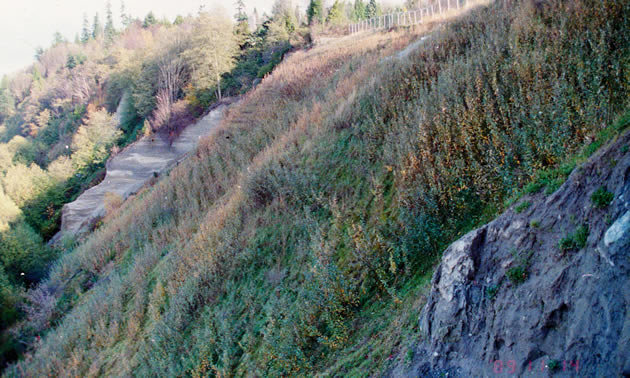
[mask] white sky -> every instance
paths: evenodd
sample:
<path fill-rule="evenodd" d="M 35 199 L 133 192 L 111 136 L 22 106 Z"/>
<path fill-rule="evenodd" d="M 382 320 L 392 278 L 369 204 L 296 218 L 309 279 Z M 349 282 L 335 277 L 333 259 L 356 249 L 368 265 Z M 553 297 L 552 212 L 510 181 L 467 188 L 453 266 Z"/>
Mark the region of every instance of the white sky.
<path fill-rule="evenodd" d="M 104 23 L 107 0 L 0 0 L 0 78 L 5 74 L 12 73 L 32 63 L 37 46 L 47 47 L 51 44 L 53 35 L 57 30 L 70 41 L 74 40 L 75 34 L 80 33 L 83 21 L 83 14 L 86 13 L 91 26 L 95 12 L 99 12 L 100 21 Z M 142 19 L 150 10 L 159 18 L 165 16 L 171 21 L 178 15 L 196 14 L 202 4 L 207 11 L 222 6 L 231 16 L 234 12 L 234 0 L 124 0 L 126 13 Z M 243 0 L 250 14 L 255 6 L 261 16 L 264 10 L 269 14 L 274 0 Z M 120 0 L 111 0 L 115 24 L 120 27 L 120 14 L 121 4 Z M 294 3 L 305 9 L 308 0 L 293 0 Z"/>

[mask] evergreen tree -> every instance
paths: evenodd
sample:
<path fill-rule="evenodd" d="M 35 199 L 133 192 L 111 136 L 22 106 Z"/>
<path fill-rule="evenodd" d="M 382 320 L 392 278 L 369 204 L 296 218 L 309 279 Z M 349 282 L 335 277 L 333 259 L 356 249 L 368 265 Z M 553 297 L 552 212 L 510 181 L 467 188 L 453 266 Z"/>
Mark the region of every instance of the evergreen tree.
<path fill-rule="evenodd" d="M 256 8 L 254 8 L 253 15 L 253 23 L 256 28 L 258 28 L 260 24 L 260 20 L 258 12 Z"/>
<path fill-rule="evenodd" d="M 337 25 L 343 22 L 343 3 L 338 0 L 335 0 L 334 4 L 333 5 L 330 9 L 327 16 L 326 21 L 328 24 Z"/>
<path fill-rule="evenodd" d="M 366 15 L 366 6 L 363 0 L 355 0 L 354 4 L 353 13 L 353 20 L 356 21 L 364 19 Z"/>
<path fill-rule="evenodd" d="M 143 27 L 146 28 L 147 28 L 157 23 L 157 18 L 156 20 L 155 16 L 152 11 L 150 11 L 145 18 L 143 23 Z"/>
<path fill-rule="evenodd" d="M 322 23 L 324 19 L 324 12 L 323 7 L 322 0 L 311 0 L 307 11 L 308 23 L 310 25 L 317 23 Z"/>
<path fill-rule="evenodd" d="M 237 22 L 235 30 L 236 34 L 239 36 L 239 39 L 244 39 L 249 32 L 248 16 L 245 11 L 245 5 L 243 0 L 237 0 L 235 4 L 238 12 L 234 16 Z"/>
<path fill-rule="evenodd" d="M 86 14 L 84 14 L 83 25 L 81 35 L 81 42 L 85 44 L 86 43 L 90 40 L 91 36 L 91 34 L 89 28 L 89 24 L 88 19 Z"/>
<path fill-rule="evenodd" d="M 406 0 L 404 4 L 405 4 L 405 8 L 408 10 L 418 9 L 420 7 L 419 2 L 421 1 L 417 0 Z"/>
<path fill-rule="evenodd" d="M 38 46 L 35 50 L 35 58 L 38 62 L 39 61 L 44 53 L 44 49 L 40 46 Z"/>
<path fill-rule="evenodd" d="M 130 23 L 130 18 L 126 13 L 126 9 L 124 1 L 121 1 L 121 8 L 120 12 L 121 16 L 121 22 L 123 26 L 123 28 L 127 28 Z"/>
<path fill-rule="evenodd" d="M 92 38 L 97 39 L 101 37 L 103 33 L 103 29 L 100 20 L 98 12 L 97 12 L 94 17 L 92 28 Z"/>
<path fill-rule="evenodd" d="M 0 84 L 0 123 L 4 122 L 4 120 L 13 114 L 15 107 L 15 103 L 13 98 L 10 93 L 8 76 L 4 75 Z"/>
<path fill-rule="evenodd" d="M 71 70 L 77 66 L 77 61 L 74 55 L 69 55 L 66 63 L 66 67 L 70 70 Z"/>
<path fill-rule="evenodd" d="M 247 21 L 247 15 L 245 11 L 245 5 L 243 0 L 237 0 L 235 4 L 237 11 L 235 18 L 237 22 Z"/>
<path fill-rule="evenodd" d="M 272 8 L 273 18 L 274 23 L 280 26 L 285 29 L 288 34 L 290 34 L 294 32 L 296 28 L 296 21 L 294 15 L 293 6 L 291 0 L 276 0 Z"/>
<path fill-rule="evenodd" d="M 370 0 L 370 1 L 366 7 L 365 16 L 365 17 L 369 19 L 370 18 L 376 17 L 378 13 L 378 4 L 377 6 L 376 0 Z"/>
<path fill-rule="evenodd" d="M 113 16 L 111 8 L 111 2 L 109 1 L 107 2 L 106 15 L 106 22 L 104 31 L 106 43 L 112 43 L 115 36 L 115 30 L 113 20 Z"/>
<path fill-rule="evenodd" d="M 56 31 L 53 36 L 53 41 L 52 45 L 54 46 L 67 42 L 67 41 L 59 31 Z"/>

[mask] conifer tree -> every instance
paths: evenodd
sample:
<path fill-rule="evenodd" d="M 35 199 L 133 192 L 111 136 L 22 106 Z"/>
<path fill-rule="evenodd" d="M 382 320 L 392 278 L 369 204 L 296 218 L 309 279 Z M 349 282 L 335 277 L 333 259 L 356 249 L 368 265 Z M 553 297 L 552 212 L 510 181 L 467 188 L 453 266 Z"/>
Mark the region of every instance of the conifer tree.
<path fill-rule="evenodd" d="M 130 23 L 130 18 L 126 13 L 126 9 L 124 1 L 121 1 L 121 8 L 120 12 L 121 16 L 121 22 L 123 26 L 123 28 L 126 28 Z"/>
<path fill-rule="evenodd" d="M 243 0 L 237 0 L 235 4 L 236 8 L 237 8 L 237 12 L 234 17 L 237 23 L 235 30 L 236 34 L 241 38 L 239 39 L 244 39 L 247 34 L 248 34 L 249 30 L 248 17 L 245 11 L 245 5 Z"/>
<path fill-rule="evenodd" d="M 311 0 L 307 11 L 308 23 L 309 25 L 313 25 L 315 23 L 322 23 L 324 19 L 324 14 L 323 5 L 321 0 Z"/>
<path fill-rule="evenodd" d="M 81 35 L 81 42 L 85 44 L 86 43 L 90 40 L 91 36 L 91 34 L 89 28 L 89 24 L 88 19 L 86 14 L 84 14 L 83 25 Z"/>
<path fill-rule="evenodd" d="M 366 7 L 364 2 L 362 1 L 364 0 L 355 0 L 355 1 L 353 9 L 353 20 L 356 21 L 361 20 L 365 18 L 366 11 Z"/>
<path fill-rule="evenodd" d="M 245 5 L 243 0 L 237 0 L 235 4 L 237 11 L 235 18 L 237 22 L 241 22 L 245 20 L 246 21 L 247 20 L 247 16 L 245 12 Z"/>
<path fill-rule="evenodd" d="M 52 45 L 54 46 L 67 42 L 67 41 L 59 31 L 56 31 L 53 36 L 53 43 Z"/>
<path fill-rule="evenodd" d="M 106 43 L 112 43 L 115 36 L 115 30 L 113 20 L 113 16 L 111 8 L 111 2 L 109 1 L 107 2 L 106 15 L 106 22 L 104 31 Z"/>
<path fill-rule="evenodd" d="M 157 23 L 157 18 L 156 20 L 155 16 L 152 11 L 150 11 L 145 18 L 143 23 L 143 27 L 146 28 L 147 28 Z"/>
<path fill-rule="evenodd" d="M 9 82 L 8 78 L 5 74 L 0 82 L 0 124 L 7 118 L 12 115 L 15 108 L 15 103 L 9 89 Z"/>
<path fill-rule="evenodd" d="M 336 25 L 342 22 L 343 18 L 343 3 L 338 0 L 335 0 L 335 1 L 329 11 L 326 20 L 328 24 Z"/>
<path fill-rule="evenodd" d="M 376 0 L 370 0 L 370 1 L 366 7 L 365 16 L 367 19 L 377 16 L 378 12 L 378 6 L 376 2 Z"/>
<path fill-rule="evenodd" d="M 92 28 L 92 37 L 95 39 L 101 38 L 103 31 L 98 12 L 97 12 L 94 17 Z"/>

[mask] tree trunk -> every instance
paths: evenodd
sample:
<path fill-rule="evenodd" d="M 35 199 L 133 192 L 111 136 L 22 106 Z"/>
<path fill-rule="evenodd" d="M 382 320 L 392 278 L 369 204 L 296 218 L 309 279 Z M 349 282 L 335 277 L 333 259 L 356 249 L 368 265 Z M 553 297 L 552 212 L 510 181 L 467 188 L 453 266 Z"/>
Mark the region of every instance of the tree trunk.
<path fill-rule="evenodd" d="M 217 81 L 217 88 L 218 98 L 219 102 L 222 98 L 221 87 L 221 79 L 220 77 L 218 59 L 216 53 L 214 54 L 215 58 L 215 62 Z"/>

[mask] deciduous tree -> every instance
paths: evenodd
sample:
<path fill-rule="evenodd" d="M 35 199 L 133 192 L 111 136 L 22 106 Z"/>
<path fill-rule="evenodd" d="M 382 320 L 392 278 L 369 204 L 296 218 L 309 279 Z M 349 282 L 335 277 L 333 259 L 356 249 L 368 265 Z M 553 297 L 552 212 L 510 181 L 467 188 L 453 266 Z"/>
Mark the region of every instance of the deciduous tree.
<path fill-rule="evenodd" d="M 227 17 L 219 15 L 211 15 L 203 11 L 199 16 L 194 26 L 194 30 L 192 34 L 191 47 L 184 55 L 191 68 L 191 84 L 198 89 L 204 89 L 217 88 L 217 97 L 221 99 L 221 75 L 229 71 L 234 65 L 234 58 L 238 48 L 236 39 L 232 31 L 232 26 L 230 21 Z"/>
<path fill-rule="evenodd" d="M 108 150 L 120 133 L 117 127 L 116 121 L 105 109 L 95 111 L 88 113 L 88 119 L 84 124 L 80 126 L 73 138 L 71 147 L 73 152 L 72 159 L 73 163 L 78 170 L 91 164 L 104 162 L 108 155 Z"/>

